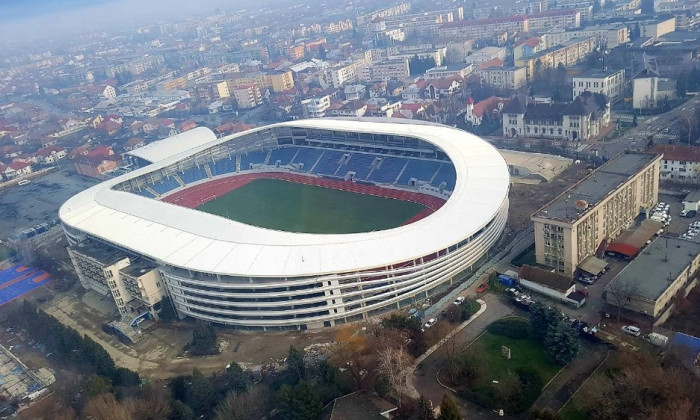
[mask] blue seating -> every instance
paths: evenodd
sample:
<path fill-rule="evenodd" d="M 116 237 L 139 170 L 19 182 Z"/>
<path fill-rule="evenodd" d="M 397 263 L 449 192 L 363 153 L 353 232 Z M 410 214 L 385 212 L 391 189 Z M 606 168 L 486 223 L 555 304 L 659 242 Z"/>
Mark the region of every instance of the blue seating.
<path fill-rule="evenodd" d="M 406 185 L 411 178 L 415 178 L 422 181 L 429 182 L 442 163 L 431 161 L 423 161 L 411 159 L 406 169 L 401 176 L 398 183 L 401 185 Z"/>
<path fill-rule="evenodd" d="M 173 178 L 167 178 L 155 183 L 150 187 L 159 194 L 162 195 L 166 193 L 179 187 L 181 185 Z"/>
<path fill-rule="evenodd" d="M 292 160 L 299 149 L 296 147 L 287 147 L 289 148 L 273 149 L 269 163 L 271 165 L 275 165 L 278 160 L 281 161 L 281 165 L 288 165 Z"/>
<path fill-rule="evenodd" d="M 188 169 L 178 176 L 186 183 L 184 184 L 188 184 L 199 181 L 203 179 L 207 178 L 207 174 L 203 166 L 201 166 L 198 168 L 196 167 Z"/>
<path fill-rule="evenodd" d="M 401 170 L 403 168 L 407 161 L 406 159 L 393 157 L 383 156 L 383 161 L 380 167 L 373 170 L 368 180 L 383 183 L 393 183 Z"/>
<path fill-rule="evenodd" d="M 143 189 L 141 190 L 134 190 L 133 192 L 136 194 L 149 198 L 155 198 L 155 196 L 150 192 L 147 190 Z"/>
<path fill-rule="evenodd" d="M 292 162 L 292 163 L 296 163 L 303 164 L 303 169 L 306 171 L 310 171 L 311 169 L 323 152 L 322 150 L 311 148 L 300 148 L 298 153 Z"/>
<path fill-rule="evenodd" d="M 358 152 L 352 154 L 349 161 L 347 165 L 342 168 L 338 175 L 343 176 L 349 171 L 356 172 L 355 179 L 359 179 L 364 180 L 370 172 L 370 166 L 376 157 L 375 155 L 363 153 L 356 153 Z"/>
<path fill-rule="evenodd" d="M 250 164 L 263 164 L 267 155 L 267 151 L 253 151 L 246 154 L 241 154 L 241 170 L 245 171 L 250 169 Z"/>
<path fill-rule="evenodd" d="M 445 189 L 451 192 L 454 188 L 456 183 L 456 172 L 453 165 L 449 164 L 443 164 L 434 180 L 431 184 L 437 187 L 443 182 L 447 182 Z"/>
<path fill-rule="evenodd" d="M 236 164 L 235 159 L 224 158 L 215 162 L 214 164 L 210 164 L 211 172 L 212 170 L 212 175 L 216 176 L 221 175 L 233 173 L 236 171 Z"/>
<path fill-rule="evenodd" d="M 339 161 L 342 156 L 348 152 L 342 151 L 336 151 L 326 150 L 321 160 L 315 168 L 313 173 L 328 175 L 334 175 L 339 167 Z M 311 168 L 306 168 L 307 172 Z"/>

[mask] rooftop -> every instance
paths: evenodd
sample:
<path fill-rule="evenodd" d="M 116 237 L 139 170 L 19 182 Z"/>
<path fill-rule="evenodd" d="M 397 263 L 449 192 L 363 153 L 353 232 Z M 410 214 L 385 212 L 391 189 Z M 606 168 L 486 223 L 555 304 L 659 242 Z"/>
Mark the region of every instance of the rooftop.
<path fill-rule="evenodd" d="M 700 147 L 681 145 L 672 145 L 660 144 L 654 146 L 651 150 L 655 153 L 663 154 L 663 159 L 669 161 L 696 162 L 700 162 Z"/>
<path fill-rule="evenodd" d="M 106 266 L 114 264 L 128 257 L 123 253 L 114 249 L 110 249 L 93 242 L 89 242 L 82 246 L 75 246 L 71 247 L 74 251 L 98 261 L 102 264 Z"/>
<path fill-rule="evenodd" d="M 120 272 L 132 277 L 138 277 L 143 275 L 151 271 L 157 267 L 152 263 L 143 259 L 138 259 L 132 262 L 129 266 L 120 269 Z"/>
<path fill-rule="evenodd" d="M 637 296 L 651 300 L 656 300 L 664 293 L 671 284 L 691 263 L 700 252 L 700 243 L 679 238 L 663 237 L 658 237 L 612 280 L 609 286 L 617 282 L 635 282 L 638 286 Z"/>
<path fill-rule="evenodd" d="M 575 207 L 575 201 L 584 200 L 589 203 L 589 209 L 596 205 L 619 186 L 660 156 L 655 154 L 643 153 L 624 153 L 619 155 L 594 171 L 581 181 L 538 210 L 533 216 L 541 218 L 573 222 L 587 211 L 580 212 Z"/>
<path fill-rule="evenodd" d="M 607 71 L 597 70 L 591 70 L 582 72 L 573 78 L 603 78 L 611 76 L 620 73 L 624 74 L 624 70 L 620 69 L 621 70 L 611 70 Z"/>
<path fill-rule="evenodd" d="M 554 290 L 561 292 L 565 292 L 571 287 L 572 279 L 560 274 L 527 265 L 523 265 L 520 269 L 519 274 L 520 278 L 523 279 L 540 284 Z"/>

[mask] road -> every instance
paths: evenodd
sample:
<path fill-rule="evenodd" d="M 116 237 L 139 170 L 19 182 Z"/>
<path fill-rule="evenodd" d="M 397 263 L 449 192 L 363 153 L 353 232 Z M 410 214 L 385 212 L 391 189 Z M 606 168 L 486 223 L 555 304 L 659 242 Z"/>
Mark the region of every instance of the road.
<path fill-rule="evenodd" d="M 628 149 L 635 150 L 642 150 L 646 147 L 648 135 L 654 135 L 654 143 L 668 143 L 677 139 L 677 131 L 675 124 L 692 116 L 696 107 L 700 106 L 700 94 L 690 99 L 680 106 L 673 109 L 665 113 L 649 117 L 642 121 L 638 125 L 612 141 L 604 143 L 590 143 L 585 152 L 593 152 L 597 151 L 600 156 L 604 156 L 610 158 Z"/>

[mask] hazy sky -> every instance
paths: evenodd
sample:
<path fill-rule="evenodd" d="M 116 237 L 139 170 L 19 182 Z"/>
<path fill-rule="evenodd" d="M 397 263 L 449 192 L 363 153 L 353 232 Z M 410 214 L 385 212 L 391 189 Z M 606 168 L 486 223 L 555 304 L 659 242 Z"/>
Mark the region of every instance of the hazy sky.
<path fill-rule="evenodd" d="M 121 27 L 152 24 L 197 14 L 212 12 L 215 8 L 234 9 L 244 7 L 253 7 L 262 3 L 273 3 L 269 1 L 249 0 L 66 0 L 0 0 L 0 37 L 5 40 L 18 42 L 49 38 L 63 38 L 85 32 L 102 29 L 111 30 Z"/>

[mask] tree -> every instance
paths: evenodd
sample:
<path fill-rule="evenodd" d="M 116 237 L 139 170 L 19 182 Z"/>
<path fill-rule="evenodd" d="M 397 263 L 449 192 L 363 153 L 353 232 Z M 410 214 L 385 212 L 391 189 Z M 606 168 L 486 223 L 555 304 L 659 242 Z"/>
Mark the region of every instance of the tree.
<path fill-rule="evenodd" d="M 406 370 L 410 364 L 409 356 L 403 347 L 397 348 L 385 347 L 378 355 L 378 364 L 377 371 L 386 376 L 390 384 L 392 390 L 397 394 L 397 397 L 400 407 L 402 391 L 406 380 Z"/>
<path fill-rule="evenodd" d="M 82 417 L 85 418 L 95 420 L 132 420 L 133 416 L 128 412 L 127 408 L 116 400 L 114 394 L 110 393 L 103 393 L 90 400 L 86 405 L 82 413 Z"/>
<path fill-rule="evenodd" d="M 164 296 L 160 303 L 161 309 L 158 315 L 161 321 L 173 321 L 178 319 L 177 312 L 176 314 L 171 298 L 168 296 Z"/>
<path fill-rule="evenodd" d="M 186 403 L 196 415 L 203 415 L 208 416 L 211 412 L 215 403 L 218 398 L 217 393 L 210 378 L 205 376 L 198 370 L 194 368 L 190 386 L 189 386 L 186 395 Z"/>
<path fill-rule="evenodd" d="M 91 374 L 93 375 L 88 376 L 84 384 L 84 389 L 88 397 L 89 398 L 93 398 L 101 394 L 107 393 L 111 393 L 113 390 L 112 383 L 110 379 L 96 374 Z"/>
<path fill-rule="evenodd" d="M 294 347 L 290 345 L 286 361 L 286 363 L 289 373 L 301 380 L 305 379 L 306 375 L 304 362 L 302 353 Z"/>
<path fill-rule="evenodd" d="M 197 418 L 194 413 L 192 409 L 183 402 L 176 399 L 171 402 L 172 412 L 169 420 L 193 420 Z"/>
<path fill-rule="evenodd" d="M 227 394 L 226 398 L 217 405 L 215 411 L 215 420 L 243 420 L 264 418 L 267 411 L 267 394 L 261 386 L 257 386 L 243 394 L 237 393 L 233 391 Z"/>
<path fill-rule="evenodd" d="M 550 326 L 545 339 L 544 344 L 545 353 L 550 361 L 563 365 L 570 363 L 576 356 L 580 349 L 580 342 L 576 331 L 568 325 L 563 322 L 559 321 L 554 326 Z"/>
<path fill-rule="evenodd" d="M 248 385 L 248 377 L 243 369 L 236 362 L 232 362 L 226 370 L 226 374 L 225 375 L 229 390 L 233 391 L 238 394 L 245 393 L 247 389 Z"/>
<path fill-rule="evenodd" d="M 555 324 L 560 317 L 556 310 L 550 307 L 546 307 L 541 302 L 537 302 L 530 306 L 530 327 L 531 335 L 537 340 L 542 342 L 546 337 L 550 327 Z"/>
<path fill-rule="evenodd" d="M 457 384 L 458 383 L 470 387 L 477 383 L 480 379 L 486 375 L 486 362 L 483 356 L 486 353 L 479 343 L 475 343 L 457 356 L 454 363 L 454 370 L 453 383 Z"/>
<path fill-rule="evenodd" d="M 374 363 L 374 353 L 368 345 L 367 337 L 358 327 L 349 324 L 342 327 L 337 331 L 334 337 L 335 344 L 333 348 L 333 352 L 330 360 L 338 367 L 346 368 L 352 378 L 355 386 L 358 389 L 362 387 L 362 383 L 364 378 L 363 371 L 368 371 Z"/>
<path fill-rule="evenodd" d="M 617 308 L 617 321 L 619 324 L 621 318 L 622 310 L 626 308 L 631 302 L 632 297 L 638 294 L 639 290 L 639 284 L 628 277 L 623 279 L 616 279 L 616 281 L 611 281 L 607 286 L 604 293 L 605 300 L 613 305 Z"/>
<path fill-rule="evenodd" d="M 200 320 L 197 320 L 194 328 L 192 341 L 188 344 L 187 348 L 193 356 L 197 356 L 217 354 L 219 353 L 216 341 L 217 341 L 215 328 L 211 324 Z"/>
<path fill-rule="evenodd" d="M 444 394 L 440 407 L 440 413 L 437 419 L 440 420 L 462 420 L 462 416 L 459 412 L 459 409 L 456 403 L 446 394 Z"/>
<path fill-rule="evenodd" d="M 435 420 L 434 412 L 432 406 L 432 402 L 428 399 L 421 395 L 418 401 L 415 417 L 419 420 Z"/>
<path fill-rule="evenodd" d="M 279 407 L 285 419 L 296 420 L 312 420 L 320 418 L 322 407 L 322 403 L 313 387 L 307 382 L 302 380 L 293 387 L 287 384 L 283 385 L 280 390 L 279 397 L 280 406 Z"/>

